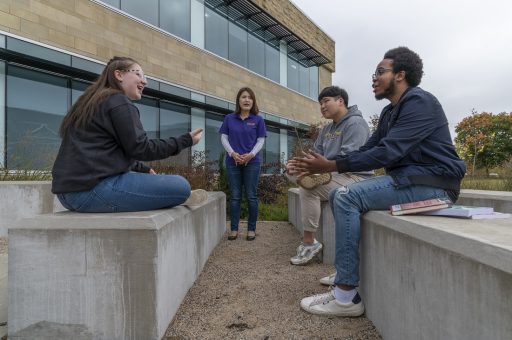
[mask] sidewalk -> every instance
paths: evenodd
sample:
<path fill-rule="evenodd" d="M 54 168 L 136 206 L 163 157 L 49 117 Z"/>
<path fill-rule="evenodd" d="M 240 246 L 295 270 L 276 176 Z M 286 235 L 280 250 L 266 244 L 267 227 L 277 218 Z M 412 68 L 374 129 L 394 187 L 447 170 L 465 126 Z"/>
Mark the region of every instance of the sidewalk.
<path fill-rule="evenodd" d="M 327 291 L 327 287 L 320 285 L 318 279 L 335 271 L 332 266 L 325 265 L 317 261 L 306 266 L 291 266 L 289 261 L 300 241 L 300 235 L 291 224 L 284 222 L 258 222 L 257 239 L 252 242 L 245 241 L 246 229 L 245 225 L 240 227 L 240 237 L 235 241 L 228 241 L 224 238 L 210 257 L 202 273 L 188 293 L 163 339 L 350 339 L 381 339 L 371 322 L 364 317 L 356 318 L 322 317 L 309 314 L 301 310 L 299 304 L 301 298 Z"/>

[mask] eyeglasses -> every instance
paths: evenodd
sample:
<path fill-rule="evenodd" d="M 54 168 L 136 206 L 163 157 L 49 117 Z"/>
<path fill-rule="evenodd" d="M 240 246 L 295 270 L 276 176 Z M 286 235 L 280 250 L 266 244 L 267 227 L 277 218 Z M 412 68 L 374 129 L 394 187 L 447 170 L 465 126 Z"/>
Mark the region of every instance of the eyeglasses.
<path fill-rule="evenodd" d="M 389 71 L 393 71 L 393 69 L 387 68 L 379 68 L 371 75 L 372 79 L 372 80 L 376 80 L 379 77 L 385 73 Z"/>
<path fill-rule="evenodd" d="M 133 72 L 137 75 L 139 79 L 144 81 L 147 82 L 147 79 L 143 72 L 139 70 L 133 69 L 129 70 L 122 70 L 125 72 Z"/>

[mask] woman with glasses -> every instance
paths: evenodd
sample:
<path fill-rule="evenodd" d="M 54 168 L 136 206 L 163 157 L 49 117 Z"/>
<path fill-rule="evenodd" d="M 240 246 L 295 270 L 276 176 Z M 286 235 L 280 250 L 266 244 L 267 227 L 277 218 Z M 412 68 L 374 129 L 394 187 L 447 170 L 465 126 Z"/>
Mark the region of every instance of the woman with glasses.
<path fill-rule="evenodd" d="M 132 101 L 141 99 L 143 90 L 147 82 L 141 67 L 135 60 L 125 57 L 115 57 L 110 60 L 100 76 L 78 99 L 64 118 L 60 130 L 62 141 L 52 172 L 52 191 L 67 209 L 79 212 L 120 212 L 150 210 L 176 206 L 182 204 L 199 204 L 207 198 L 207 193 L 203 190 L 191 191 L 190 184 L 183 177 L 175 175 L 159 175 L 140 161 L 150 161 L 163 159 L 176 154 L 198 142 L 202 136 L 202 129 L 197 129 L 181 136 L 164 139 L 149 139 L 141 123 L 138 110 Z"/>
<path fill-rule="evenodd" d="M 256 224 L 258 212 L 258 201 L 257 190 L 262 160 L 259 153 L 264 143 L 266 135 L 266 128 L 263 118 L 257 115 L 259 111 L 253 90 L 247 87 L 243 87 L 237 92 L 235 112 L 227 115 L 219 131 L 221 135 L 221 141 L 226 151 L 225 161 L 230 191 L 230 210 L 231 232 L 227 240 L 235 240 L 238 236 L 242 193 L 244 187 L 248 204 L 248 227 L 247 240 L 251 241 L 255 239 Z"/>

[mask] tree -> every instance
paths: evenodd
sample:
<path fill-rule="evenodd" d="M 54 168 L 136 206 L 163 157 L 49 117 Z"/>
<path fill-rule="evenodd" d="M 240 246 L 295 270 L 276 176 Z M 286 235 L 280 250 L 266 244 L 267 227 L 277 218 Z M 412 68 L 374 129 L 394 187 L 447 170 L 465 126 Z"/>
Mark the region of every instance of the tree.
<path fill-rule="evenodd" d="M 371 133 L 375 132 L 377 129 L 378 124 L 379 120 L 379 114 L 374 114 L 370 116 L 369 125 Z"/>
<path fill-rule="evenodd" d="M 476 168 L 485 168 L 488 174 L 490 168 L 501 166 L 512 157 L 512 113 L 503 112 L 497 115 L 485 112 L 479 113 L 472 109 L 471 116 L 465 118 L 457 125 L 455 130 L 457 134 L 455 139 L 455 143 L 458 153 L 467 163 L 472 165 L 472 172 L 474 173 Z"/>

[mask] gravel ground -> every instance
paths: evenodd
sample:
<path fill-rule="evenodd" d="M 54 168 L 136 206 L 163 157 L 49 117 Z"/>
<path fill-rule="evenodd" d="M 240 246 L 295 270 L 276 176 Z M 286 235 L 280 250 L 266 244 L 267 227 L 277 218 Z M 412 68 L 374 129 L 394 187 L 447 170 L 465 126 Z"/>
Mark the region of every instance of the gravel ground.
<path fill-rule="evenodd" d="M 322 317 L 309 314 L 301 310 L 299 304 L 301 298 L 314 294 L 326 292 L 327 288 L 318 283 L 318 279 L 333 272 L 333 267 L 317 261 L 306 266 L 291 266 L 289 261 L 300 241 L 300 235 L 292 225 L 286 222 L 258 222 L 257 239 L 251 243 L 245 240 L 245 227 L 241 225 L 241 236 L 235 241 L 227 241 L 226 235 L 211 255 L 202 273 L 189 291 L 167 331 L 164 339 L 336 339 L 357 340 L 364 339 L 382 339 L 371 322 L 365 317 L 356 318 Z"/>

